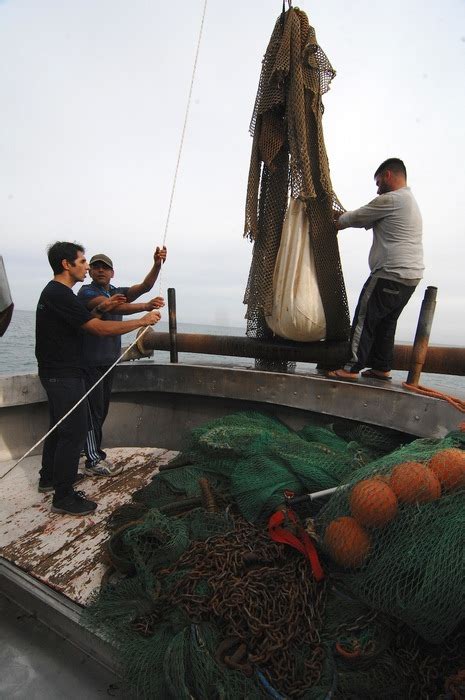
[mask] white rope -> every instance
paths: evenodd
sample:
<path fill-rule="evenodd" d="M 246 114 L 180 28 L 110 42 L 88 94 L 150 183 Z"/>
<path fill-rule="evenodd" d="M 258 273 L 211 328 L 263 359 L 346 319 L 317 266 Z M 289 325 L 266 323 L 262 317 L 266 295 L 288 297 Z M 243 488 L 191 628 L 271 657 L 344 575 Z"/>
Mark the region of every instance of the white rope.
<path fill-rule="evenodd" d="M 208 0 L 204 0 L 204 4 L 195 57 L 188 96 L 184 120 L 173 181 L 164 232 L 163 241 L 163 247 L 165 244 L 174 196 L 179 168 L 184 141 L 189 113 L 195 76 L 200 48 L 207 5 Z M 148 327 L 147 326 L 131 345 L 127 347 L 121 355 L 113 364 L 67 413 L 37 442 L 4 474 L 0 478 L 5 476 L 22 461 L 52 433 L 88 396 L 93 390 L 121 360 L 129 349 L 130 350 L 145 333 Z M 161 289 L 161 280 L 160 282 L 160 291 Z"/>
<path fill-rule="evenodd" d="M 173 182 L 170 196 L 168 210 L 165 225 L 162 245 L 165 245 L 174 197 L 177 181 L 179 166 L 181 158 L 184 142 L 190 108 L 195 77 L 200 48 L 208 0 L 204 0 L 203 10 L 202 15 L 198 38 L 195 56 L 186 107 L 184 122 L 183 124 Z M 159 292 L 161 296 L 161 274 L 162 270 L 160 270 L 159 281 Z"/>
<path fill-rule="evenodd" d="M 177 180 L 180 161 L 183 147 L 187 124 L 190 108 L 193 88 L 196 71 L 202 36 L 207 4 L 208 0 L 204 0 L 203 12 L 202 16 L 193 68 L 188 96 L 184 120 L 180 142 L 171 193 L 169 203 L 168 211 L 165 225 L 163 241 L 163 245 L 165 244 L 171 212 L 174 196 Z"/>

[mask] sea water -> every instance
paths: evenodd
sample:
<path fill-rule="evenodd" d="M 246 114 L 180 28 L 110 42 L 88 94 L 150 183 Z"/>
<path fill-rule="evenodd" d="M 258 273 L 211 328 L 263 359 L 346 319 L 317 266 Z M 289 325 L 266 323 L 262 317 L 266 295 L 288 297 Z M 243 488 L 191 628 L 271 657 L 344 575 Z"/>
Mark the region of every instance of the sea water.
<path fill-rule="evenodd" d="M 14 309 L 12 320 L 8 329 L 0 340 L 0 375 L 31 373 L 37 373 L 37 364 L 34 352 L 35 338 L 35 312 Z M 441 375 L 424 373 L 421 377 L 421 384 L 431 387 L 461 398 L 465 398 L 465 377 L 458 377 L 450 375 Z M 186 353 L 179 353 L 179 362 L 189 364 L 204 364 L 223 365 L 254 368 L 254 358 L 246 358 Z M 178 322 L 178 333 L 245 336 L 245 328 L 182 323 Z M 156 351 L 153 360 L 140 360 L 146 362 L 168 363 L 170 359 L 169 352 Z M 308 363 L 297 363 L 297 369 L 301 374 L 310 369 L 314 369 L 315 365 Z M 129 345 L 136 337 L 136 331 L 122 337 L 123 347 Z M 407 372 L 393 371 L 393 377 L 399 381 L 405 381 Z M 168 323 L 161 322 L 154 328 L 161 332 L 168 332 Z"/>
<path fill-rule="evenodd" d="M 10 374 L 31 373 L 37 373 L 37 364 L 35 356 L 35 311 L 24 311 L 15 309 L 11 323 L 4 335 L 0 340 L 0 375 Z M 179 362 L 193 363 L 197 364 L 201 362 L 212 364 L 231 364 L 248 367 L 253 366 L 254 360 L 250 358 L 235 358 L 211 355 L 203 355 L 188 353 L 179 353 Z M 178 322 L 177 329 L 179 333 L 195 333 L 200 334 L 245 336 L 245 325 L 244 328 L 182 323 Z M 170 361 L 170 353 L 166 351 L 156 351 L 152 362 L 163 363 Z M 137 330 L 122 336 L 122 346 L 127 348 L 136 338 Z M 158 332 L 168 332 L 168 323 L 161 321 L 153 328 Z"/>

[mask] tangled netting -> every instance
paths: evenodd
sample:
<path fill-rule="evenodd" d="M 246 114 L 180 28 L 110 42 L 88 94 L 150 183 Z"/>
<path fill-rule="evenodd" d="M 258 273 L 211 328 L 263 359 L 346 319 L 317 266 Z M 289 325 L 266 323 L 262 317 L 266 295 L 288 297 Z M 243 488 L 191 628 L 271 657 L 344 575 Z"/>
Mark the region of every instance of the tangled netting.
<path fill-rule="evenodd" d="M 465 635 L 463 586 L 464 574 L 464 491 L 460 488 L 428 503 L 400 504 L 395 518 L 379 528 L 364 526 L 372 543 L 366 560 L 338 560 L 338 551 L 325 535 L 332 520 L 354 516 L 353 488 L 376 474 L 376 483 L 387 487 L 387 478 L 398 465 L 414 459 L 425 466 L 433 456 L 450 449 L 462 455 L 465 433 L 455 432 L 440 440 L 408 440 L 396 432 L 343 421 L 327 427 L 308 425 L 297 433 L 269 416 L 248 412 L 224 417 L 193 430 L 189 449 L 155 475 L 150 485 L 135 494 L 133 502 L 117 509 L 108 520 L 110 535 L 107 545 L 108 572 L 93 602 L 85 612 L 85 623 L 112 643 L 118 652 L 128 697 L 174 700 L 182 699 L 303 698 L 307 700 L 377 698 L 462 698 L 465 675 Z M 330 487 L 335 481 L 341 488 L 309 519 L 301 512 L 302 522 L 320 554 L 326 577 L 317 583 L 308 559 L 292 548 L 271 540 L 265 523 L 282 501 L 284 488 L 300 493 Z M 351 551 L 346 529 L 344 555 Z M 408 518 L 408 507 L 416 514 Z"/>
<path fill-rule="evenodd" d="M 172 468 L 162 472 L 142 492 L 134 494 L 134 499 L 164 506 L 176 497 L 192 499 L 201 498 L 201 477 L 207 475 L 212 488 L 225 503 L 234 500 L 240 512 L 245 518 L 254 522 L 269 515 L 282 501 L 284 489 L 298 493 L 317 491 L 337 486 L 356 469 L 382 453 L 382 438 L 379 442 L 381 450 L 373 451 L 373 446 L 365 447 L 363 442 L 347 441 L 331 430 L 310 425 L 296 433 L 279 421 L 257 412 L 240 412 L 208 423 L 192 431 L 190 447 L 179 457 L 170 464 Z M 176 467 L 185 465 L 182 470 Z"/>
<path fill-rule="evenodd" d="M 372 607 L 401 619 L 428 641 L 440 644 L 452 631 L 465 611 L 465 459 L 460 449 L 465 445 L 465 433 L 457 431 L 442 440 L 420 439 L 372 462 L 352 474 L 349 482 L 337 492 L 319 514 L 318 524 L 325 548 L 340 563 L 347 562 L 348 551 L 354 552 L 355 571 L 345 577 L 345 583 L 351 593 Z M 345 532 L 345 557 L 338 552 L 331 535 L 340 526 Z M 454 461 L 458 458 L 459 471 L 455 483 L 450 481 Z M 439 463 L 438 479 L 433 471 Z M 439 458 L 444 454 L 445 463 Z"/>
<path fill-rule="evenodd" d="M 349 331 L 349 314 L 333 216 L 333 211 L 344 211 L 332 188 L 322 126 L 322 95 L 327 92 L 335 72 L 317 41 L 314 29 L 310 26 L 306 14 L 297 8 L 291 8 L 277 21 L 265 54 L 250 129 L 253 139 L 246 203 L 245 234 L 254 241 L 253 257 L 244 302 L 247 306 L 247 335 L 258 338 L 269 338 L 273 336 L 264 318 L 271 313 L 272 303 L 273 275 L 289 195 L 305 199 L 309 221 L 309 235 L 314 254 L 318 284 L 325 314 L 328 340 L 347 340 Z"/>

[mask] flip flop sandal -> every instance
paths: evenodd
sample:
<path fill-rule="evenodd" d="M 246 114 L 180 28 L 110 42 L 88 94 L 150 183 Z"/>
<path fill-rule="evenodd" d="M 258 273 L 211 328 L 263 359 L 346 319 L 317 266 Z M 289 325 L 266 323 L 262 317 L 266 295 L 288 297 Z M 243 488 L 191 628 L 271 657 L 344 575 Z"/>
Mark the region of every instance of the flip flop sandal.
<path fill-rule="evenodd" d="M 383 376 L 376 373 L 370 370 L 367 370 L 363 372 L 362 371 L 361 376 L 367 378 L 371 378 L 376 379 L 382 381 L 391 381 L 393 377 L 389 376 Z"/>
<path fill-rule="evenodd" d="M 326 372 L 325 376 L 329 379 L 333 379 L 350 382 L 358 382 L 358 374 L 352 376 L 348 373 L 340 374 L 344 370 L 335 370 Z"/>

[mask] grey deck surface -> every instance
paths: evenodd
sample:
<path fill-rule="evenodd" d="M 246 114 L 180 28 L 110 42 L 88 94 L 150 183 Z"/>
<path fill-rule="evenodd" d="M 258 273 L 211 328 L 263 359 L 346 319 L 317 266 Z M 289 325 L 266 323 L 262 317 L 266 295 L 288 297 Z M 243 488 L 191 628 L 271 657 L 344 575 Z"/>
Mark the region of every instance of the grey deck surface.
<path fill-rule="evenodd" d="M 115 676 L 71 645 L 24 611 L 0 595 L 0 698 L 11 699 L 23 698 L 29 700 L 90 700 L 113 697 L 124 698 L 120 683 Z"/>

